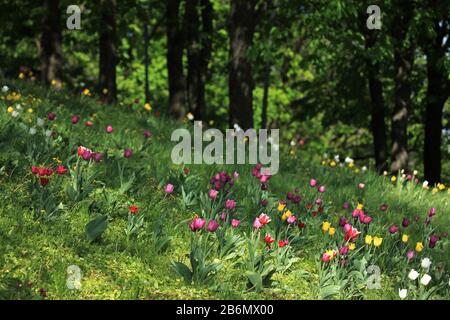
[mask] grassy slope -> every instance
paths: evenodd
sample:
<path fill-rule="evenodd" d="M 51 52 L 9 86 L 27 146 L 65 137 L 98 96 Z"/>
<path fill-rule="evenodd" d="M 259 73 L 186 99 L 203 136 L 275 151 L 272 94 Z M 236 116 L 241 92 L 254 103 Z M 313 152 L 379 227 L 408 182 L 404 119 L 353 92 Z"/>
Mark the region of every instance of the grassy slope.
<path fill-rule="evenodd" d="M 154 133 L 148 150 L 134 155 L 128 164 L 140 173 L 132 189 L 126 194 L 118 193 L 118 179 L 102 165 L 97 166 L 100 173 L 98 180 L 105 182 L 105 191 L 122 202 L 122 209 L 112 214 L 110 224 L 100 243 L 89 244 L 84 234 L 85 224 L 93 218 L 88 209 L 93 200 L 101 201 L 101 187 L 87 199 L 75 204 L 70 204 L 59 217 L 48 221 L 33 215 L 29 209 L 28 181 L 32 179 L 29 169 L 31 165 L 24 152 L 24 136 L 17 133 L 18 128 L 10 123 L 12 117 L 4 111 L 9 104 L 0 99 L 0 168 L 3 167 L 0 178 L 0 298 L 39 298 L 39 288 L 46 288 L 51 299 L 174 299 L 178 298 L 293 299 L 318 299 L 318 278 L 315 261 L 319 256 L 321 245 L 318 240 L 298 249 L 299 260 L 286 275 L 274 275 L 278 285 L 261 293 L 246 292 L 243 272 L 235 265 L 225 265 L 225 270 L 218 275 L 218 287 L 209 289 L 186 286 L 169 266 L 172 260 L 185 259 L 188 252 L 190 233 L 185 223 L 192 217 L 192 210 L 182 210 L 177 196 L 165 197 L 161 187 L 163 182 L 176 182 L 171 175 L 182 170 L 170 163 L 170 132 L 182 124 L 152 117 L 142 111 L 131 111 L 123 106 L 110 107 L 98 105 L 94 98 L 82 97 L 59 93 L 22 82 L 8 84 L 22 93 L 21 103 L 25 108 L 34 107 L 33 118 L 37 115 L 44 117 L 51 110 L 59 115 L 53 127 L 64 137 L 73 136 L 75 149 L 69 150 L 66 137 L 48 153 L 41 156 L 41 163 L 50 162 L 56 156 L 64 162 L 76 152 L 76 145 L 84 145 L 97 150 L 108 150 L 108 154 L 120 154 L 123 147 L 130 147 L 137 151 L 143 142 L 142 131 L 149 128 Z M 312 164 L 300 152 L 295 159 L 282 160 L 280 172 L 269 182 L 272 195 L 283 198 L 287 192 L 299 187 L 303 199 L 312 199 L 313 191 L 306 185 L 311 177 L 316 177 L 328 190 L 324 196 L 329 208 L 325 217 L 336 225 L 342 202 L 349 201 L 354 205 L 360 195 L 364 200 L 366 209 L 385 230 L 393 222 L 400 224 L 403 217 L 424 216 L 431 206 L 439 210 L 433 223 L 446 231 L 450 225 L 449 203 L 450 197 L 447 192 L 433 195 L 428 191 L 399 184 L 393 186 L 387 178 L 379 177 L 370 172 L 356 174 L 346 169 L 328 168 Z M 250 174 L 250 166 L 226 166 L 227 171 L 237 170 L 242 174 L 235 191 L 243 227 L 248 229 L 254 215 L 251 200 L 245 197 L 248 186 L 259 187 Z M 131 204 L 137 204 L 145 218 L 144 230 L 137 239 L 128 240 L 124 233 L 126 225 L 126 207 Z M 221 167 L 215 166 L 191 165 L 192 186 L 207 191 L 209 179 Z M 169 250 L 161 254 L 157 253 L 150 232 L 157 221 L 163 221 L 165 231 L 173 237 Z M 79 265 L 83 273 L 81 291 L 66 290 L 66 268 L 73 264 Z M 391 286 L 390 275 L 383 275 L 383 290 L 366 291 L 367 298 L 385 299 L 397 297 L 397 288 Z M 80 123 L 73 130 L 69 120 L 71 114 L 80 114 L 84 120 L 93 119 L 95 127 L 87 129 Z M 448 249 L 440 247 L 427 253 L 449 266 L 450 254 Z M 104 134 L 104 127 L 111 123 L 115 129 L 113 135 Z M 390 206 L 387 212 L 377 210 L 383 202 Z M 355 187 L 361 181 L 367 185 L 362 192 Z M 313 226 L 320 233 L 320 219 Z M 418 240 L 411 231 L 412 241 Z"/>

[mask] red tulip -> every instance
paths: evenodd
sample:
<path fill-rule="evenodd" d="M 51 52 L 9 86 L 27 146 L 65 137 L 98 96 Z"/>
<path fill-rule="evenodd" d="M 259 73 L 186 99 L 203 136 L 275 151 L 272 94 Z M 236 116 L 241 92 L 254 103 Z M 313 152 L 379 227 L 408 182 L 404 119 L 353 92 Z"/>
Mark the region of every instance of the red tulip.
<path fill-rule="evenodd" d="M 281 249 L 283 247 L 285 246 L 289 244 L 287 243 L 289 243 L 287 239 L 283 240 L 279 240 L 278 245 Z"/>
<path fill-rule="evenodd" d="M 57 174 L 62 175 L 64 175 L 67 171 L 67 169 L 62 165 L 58 165 L 58 166 L 56 170 Z"/>
<path fill-rule="evenodd" d="M 41 177 L 40 180 L 40 185 L 44 187 L 47 185 L 48 185 L 49 181 L 49 179 L 45 177 Z"/>
<path fill-rule="evenodd" d="M 267 232 L 264 239 L 266 243 L 267 245 L 268 243 L 268 245 L 274 242 L 276 240 L 268 233 Z"/>
<path fill-rule="evenodd" d="M 344 241 L 351 242 L 352 242 L 362 233 L 357 230 L 357 229 L 352 226 L 348 224 L 349 226 L 348 228 L 347 225 L 344 227 L 344 230 L 347 229 L 344 239 Z"/>
<path fill-rule="evenodd" d="M 131 205 L 129 208 L 129 212 L 132 214 L 137 214 L 139 210 L 139 208 L 135 205 Z"/>

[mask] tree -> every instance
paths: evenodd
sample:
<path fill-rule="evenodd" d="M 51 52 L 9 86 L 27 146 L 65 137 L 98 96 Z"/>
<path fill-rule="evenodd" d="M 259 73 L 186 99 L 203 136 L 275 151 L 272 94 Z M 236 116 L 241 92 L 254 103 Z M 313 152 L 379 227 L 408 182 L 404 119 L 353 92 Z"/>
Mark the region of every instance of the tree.
<path fill-rule="evenodd" d="M 185 99 L 185 78 L 183 72 L 183 63 L 182 59 L 183 53 L 183 33 L 180 25 L 179 18 L 180 0 L 167 0 L 166 13 L 167 35 L 167 61 L 169 89 L 169 111 L 173 117 L 178 118 L 178 119 L 184 117 L 185 109 L 184 103 Z"/>
<path fill-rule="evenodd" d="M 380 32 L 375 29 L 369 30 L 366 25 L 367 15 L 363 15 L 364 18 L 361 24 L 361 27 L 365 42 L 368 85 L 371 103 L 371 129 L 373 137 L 373 141 L 375 162 L 377 172 L 381 173 L 387 170 L 387 161 L 388 155 L 385 117 L 385 107 L 383 95 L 383 85 L 380 76 L 380 63 L 377 57 L 373 54 L 370 53 L 376 49 L 378 34 Z"/>
<path fill-rule="evenodd" d="M 232 0 L 230 11 L 230 28 L 229 32 L 230 40 L 229 63 L 229 121 L 230 127 L 237 123 L 242 129 L 253 128 L 253 85 L 252 68 L 247 56 L 247 51 L 252 43 L 256 22 L 256 4 L 257 0 Z"/>
<path fill-rule="evenodd" d="M 391 171 L 395 172 L 408 167 L 407 135 L 408 119 L 408 114 L 411 107 L 411 86 L 410 79 L 412 71 L 414 59 L 414 46 L 411 37 L 408 37 L 409 33 L 409 29 L 414 12 L 413 7 L 413 3 L 409 1 L 397 0 L 394 5 L 395 14 L 392 26 L 392 32 L 394 51 L 394 77 L 395 87 L 394 91 L 395 97 L 394 108 L 391 120 L 391 136 L 392 140 L 391 161 Z"/>
<path fill-rule="evenodd" d="M 448 15 L 449 9 L 448 3 L 446 7 L 435 10 L 438 11 L 437 17 L 432 20 L 432 36 L 428 38 L 424 46 L 427 59 L 427 79 L 428 83 L 426 97 L 425 134 L 424 149 L 423 158 L 425 179 L 432 184 L 440 182 L 441 176 L 441 158 L 442 128 L 442 118 L 444 105 L 449 96 L 450 90 L 450 81 L 448 75 L 449 73 L 444 62 L 448 58 L 450 42 L 449 41 L 450 20 Z"/>
<path fill-rule="evenodd" d="M 116 66 L 118 62 L 116 24 L 115 16 L 116 0 L 100 0 L 100 23 L 99 46 L 99 83 L 103 96 L 103 101 L 107 103 L 114 103 L 117 98 L 116 75 Z"/>
<path fill-rule="evenodd" d="M 61 32 L 60 9 L 59 0 L 44 0 L 44 8 L 45 12 L 42 21 L 42 33 L 40 41 L 41 78 L 42 82 L 49 83 L 53 80 L 60 81 L 62 74 L 62 60 L 61 45 L 62 37 Z"/>

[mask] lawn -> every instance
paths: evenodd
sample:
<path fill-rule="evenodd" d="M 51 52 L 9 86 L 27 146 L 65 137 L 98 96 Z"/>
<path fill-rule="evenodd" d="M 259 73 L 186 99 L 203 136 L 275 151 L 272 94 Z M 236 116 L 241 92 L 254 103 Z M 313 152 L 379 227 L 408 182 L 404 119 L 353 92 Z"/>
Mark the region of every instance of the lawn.
<path fill-rule="evenodd" d="M 25 81 L 3 81 L 10 88 L 0 94 L 0 299 L 400 299 L 399 290 L 407 289 L 407 299 L 449 299 L 450 254 L 448 234 L 450 223 L 450 190 L 448 186 L 423 186 L 420 172 L 400 173 L 393 176 L 378 176 L 370 168 L 346 158 L 345 149 L 338 160 L 333 158 L 313 163 L 306 149 L 281 148 L 279 173 L 269 178 L 259 176 L 254 165 L 176 165 L 171 163 L 171 132 L 178 127 L 192 129 L 191 121 L 177 122 L 146 108 L 138 101 L 132 105 L 103 105 L 87 92 L 76 94 L 41 86 Z M 52 174 L 38 168 L 53 169 Z"/>

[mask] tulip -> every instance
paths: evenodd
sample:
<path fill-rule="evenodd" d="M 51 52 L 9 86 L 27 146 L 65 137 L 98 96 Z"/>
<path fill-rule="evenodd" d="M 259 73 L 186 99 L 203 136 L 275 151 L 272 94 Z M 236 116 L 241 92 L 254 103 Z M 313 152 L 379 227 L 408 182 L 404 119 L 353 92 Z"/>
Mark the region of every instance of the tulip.
<path fill-rule="evenodd" d="M 164 191 L 166 194 L 170 194 L 173 193 L 174 189 L 174 185 L 173 185 L 169 183 L 165 186 Z"/>
<path fill-rule="evenodd" d="M 407 243 L 409 239 L 409 236 L 405 234 L 403 234 L 402 237 L 402 241 L 403 243 Z"/>
<path fill-rule="evenodd" d="M 44 187 L 48 185 L 49 181 L 49 179 L 45 177 L 41 177 L 40 180 L 40 185 Z"/>
<path fill-rule="evenodd" d="M 301 199 L 302 198 L 298 195 L 296 195 L 291 199 L 292 203 L 296 204 L 300 203 Z"/>
<path fill-rule="evenodd" d="M 359 183 L 358 185 L 358 189 L 362 190 L 363 189 L 365 188 L 365 184 L 363 183 Z"/>
<path fill-rule="evenodd" d="M 133 154 L 133 152 L 131 148 L 128 148 L 124 150 L 124 157 L 126 158 L 130 158 Z"/>
<path fill-rule="evenodd" d="M 93 158 L 95 162 L 101 162 L 102 158 L 103 158 L 103 154 L 101 153 L 96 152 L 94 153 L 92 158 Z"/>
<path fill-rule="evenodd" d="M 421 279 L 420 282 L 422 285 L 427 286 L 431 280 L 432 279 L 430 275 L 426 274 L 424 274 Z"/>
<path fill-rule="evenodd" d="M 85 126 L 88 127 L 92 127 L 93 126 L 93 122 L 89 120 L 85 122 Z"/>
<path fill-rule="evenodd" d="M 367 225 L 371 223 L 372 219 L 372 217 L 365 215 L 361 215 L 360 218 L 360 220 L 362 223 Z"/>
<path fill-rule="evenodd" d="M 204 226 L 206 221 L 205 220 L 198 217 L 195 217 L 189 226 L 192 231 L 195 232 L 202 229 Z"/>
<path fill-rule="evenodd" d="M 419 274 L 416 270 L 412 269 L 411 270 L 408 275 L 408 278 L 413 281 L 417 279 L 419 275 Z"/>
<path fill-rule="evenodd" d="M 398 232 L 398 227 L 394 224 L 395 225 L 391 225 L 388 230 L 389 230 L 390 235 L 391 234 L 394 234 Z"/>
<path fill-rule="evenodd" d="M 383 204 L 380 206 L 380 210 L 382 211 L 386 211 L 388 208 L 389 207 L 388 204 Z"/>
<path fill-rule="evenodd" d="M 381 246 L 383 239 L 383 238 L 375 236 L 373 239 L 373 243 L 375 247 L 377 247 Z"/>
<path fill-rule="evenodd" d="M 371 245 L 372 243 L 372 242 L 373 239 L 371 235 L 366 235 L 364 241 L 365 239 L 365 243 L 368 245 Z"/>
<path fill-rule="evenodd" d="M 292 224 L 296 222 L 296 217 L 293 215 L 292 215 L 287 218 L 287 222 L 288 224 Z"/>
<path fill-rule="evenodd" d="M 348 254 L 349 248 L 348 246 L 341 246 L 339 250 L 339 254 L 341 255 L 345 255 Z"/>
<path fill-rule="evenodd" d="M 32 174 L 37 175 L 39 172 L 39 168 L 35 166 L 32 166 L 31 170 Z"/>
<path fill-rule="evenodd" d="M 289 244 L 287 243 L 289 243 L 287 239 L 283 240 L 279 240 L 278 245 L 281 249 L 283 247 L 285 246 Z"/>
<path fill-rule="evenodd" d="M 227 213 L 226 212 L 222 212 L 220 216 L 220 220 L 223 221 L 225 221 L 227 217 Z"/>
<path fill-rule="evenodd" d="M 406 255 L 408 259 L 408 262 L 413 259 L 414 255 L 414 251 L 412 250 L 408 250 Z"/>
<path fill-rule="evenodd" d="M 423 243 L 421 242 L 417 242 L 416 245 L 415 250 L 420 253 L 424 248 Z"/>
<path fill-rule="evenodd" d="M 258 217 L 258 219 L 262 225 L 268 224 L 271 220 L 270 217 L 263 213 Z"/>
<path fill-rule="evenodd" d="M 303 222 L 299 222 L 298 227 L 300 229 L 306 228 L 305 227 L 305 223 Z"/>
<path fill-rule="evenodd" d="M 328 262 L 335 257 L 337 253 L 336 252 L 335 250 L 328 250 L 324 253 L 323 253 L 322 257 L 322 261 L 324 262 Z"/>
<path fill-rule="evenodd" d="M 348 219 L 345 217 L 340 217 L 339 222 L 339 226 L 343 227 L 348 223 Z"/>
<path fill-rule="evenodd" d="M 264 241 L 269 245 L 275 241 L 275 239 L 268 233 L 267 232 L 264 238 Z"/>
<path fill-rule="evenodd" d="M 327 221 L 324 221 L 322 224 L 322 230 L 324 233 L 328 231 L 331 225 L 332 224 Z"/>
<path fill-rule="evenodd" d="M 139 210 L 139 208 L 135 205 L 131 205 L 129 208 L 129 212 L 132 214 L 137 214 Z"/>
<path fill-rule="evenodd" d="M 407 293 L 408 293 L 407 289 L 399 289 L 399 296 L 401 299 L 405 299 L 407 297 Z"/>
<path fill-rule="evenodd" d="M 317 181 L 315 179 L 311 179 L 309 182 L 310 187 L 315 187 L 317 185 Z"/>
<path fill-rule="evenodd" d="M 364 215 L 364 212 L 363 211 L 359 209 L 356 209 L 352 211 L 352 217 L 354 218 L 358 218 L 362 215 Z"/>
<path fill-rule="evenodd" d="M 105 130 L 108 134 L 112 133 L 113 131 L 113 127 L 110 125 L 108 125 Z"/>
<path fill-rule="evenodd" d="M 50 112 L 47 117 L 49 121 L 54 121 L 56 118 L 56 114 L 54 112 Z"/>
<path fill-rule="evenodd" d="M 281 200 L 278 204 L 277 209 L 279 212 L 283 211 L 286 206 L 287 205 L 283 202 Z"/>
<path fill-rule="evenodd" d="M 266 199 L 262 199 L 260 203 L 262 205 L 260 206 L 266 207 L 268 203 L 268 200 Z"/>
<path fill-rule="evenodd" d="M 67 169 L 62 165 L 58 165 L 58 168 L 57 166 L 56 172 L 60 175 L 64 175 L 67 171 Z"/>
<path fill-rule="evenodd" d="M 261 222 L 260 222 L 258 217 L 256 218 L 255 219 L 253 225 L 253 226 L 255 229 L 259 229 L 263 227 L 263 223 L 262 225 Z"/>
<path fill-rule="evenodd" d="M 429 242 L 429 248 L 434 248 L 436 244 L 439 239 L 440 238 L 436 235 L 434 234 L 432 235 L 431 236 Z"/>
<path fill-rule="evenodd" d="M 227 199 L 225 204 L 225 208 L 229 210 L 231 210 L 235 209 L 236 205 L 236 201 L 231 199 Z"/>
<path fill-rule="evenodd" d="M 80 118 L 79 116 L 75 115 L 74 114 L 71 118 L 71 123 L 75 125 L 76 124 L 79 122 Z"/>
<path fill-rule="evenodd" d="M 344 230 L 346 233 L 344 239 L 344 241 L 348 242 L 352 242 L 362 233 L 355 228 L 349 224 L 348 224 L 344 226 Z M 346 230 L 348 231 L 345 231 Z"/>
<path fill-rule="evenodd" d="M 436 213 L 436 207 L 435 209 L 434 207 L 430 209 L 428 215 L 429 217 L 433 217 Z"/>
<path fill-rule="evenodd" d="M 348 202 L 344 202 L 342 206 L 343 209 L 346 210 L 349 208 L 349 203 Z"/>
<path fill-rule="evenodd" d="M 214 189 L 212 189 L 208 192 L 210 193 L 208 194 L 211 199 L 216 199 L 218 195 L 218 191 Z"/>
<path fill-rule="evenodd" d="M 145 139 L 147 139 L 151 137 L 152 135 L 152 134 L 149 130 L 145 130 L 143 134 Z"/>
<path fill-rule="evenodd" d="M 315 201 L 315 204 L 320 206 L 322 203 L 322 199 L 321 198 L 317 198 Z"/>
<path fill-rule="evenodd" d="M 92 152 L 89 150 L 84 150 L 83 155 L 82 153 L 82 158 L 87 161 L 89 161 L 90 160 L 92 156 Z"/>
<path fill-rule="evenodd" d="M 431 261 L 430 259 L 426 257 L 421 260 L 421 267 L 426 270 L 428 271 L 431 265 Z"/>
<path fill-rule="evenodd" d="M 405 228 L 409 226 L 410 224 L 410 220 L 408 218 L 404 217 L 402 221 L 402 226 Z"/>
<path fill-rule="evenodd" d="M 207 229 L 210 232 L 214 232 L 218 229 L 219 225 L 219 223 L 215 220 L 210 220 L 208 224 Z"/>
<path fill-rule="evenodd" d="M 232 219 L 231 224 L 231 225 L 233 228 L 237 228 L 240 224 L 240 220 L 234 219 Z"/>
<path fill-rule="evenodd" d="M 326 191 L 325 185 L 324 187 L 323 185 L 318 188 L 318 192 L 323 193 Z"/>

